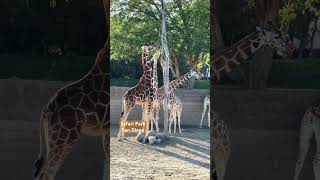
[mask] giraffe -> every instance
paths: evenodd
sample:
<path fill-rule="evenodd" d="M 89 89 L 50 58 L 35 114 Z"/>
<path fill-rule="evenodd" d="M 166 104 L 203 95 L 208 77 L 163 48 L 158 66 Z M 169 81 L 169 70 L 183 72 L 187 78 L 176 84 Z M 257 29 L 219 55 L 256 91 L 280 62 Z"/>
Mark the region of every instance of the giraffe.
<path fill-rule="evenodd" d="M 158 86 L 157 79 L 157 58 L 159 58 L 160 53 L 155 53 L 156 47 L 150 46 L 143 46 L 142 48 L 143 54 L 142 52 L 143 66 L 143 74 L 140 79 L 139 83 L 135 86 L 127 91 L 124 95 L 122 99 L 122 110 L 120 120 L 120 124 L 125 123 L 127 119 L 129 114 L 132 110 L 135 104 L 141 105 L 143 112 L 142 118 L 146 122 L 147 126 L 152 118 L 152 114 L 154 107 L 154 103 L 157 93 Z M 124 139 L 124 133 L 119 125 L 118 140 Z"/>
<path fill-rule="evenodd" d="M 171 126 L 173 121 L 174 123 L 174 133 L 176 133 L 176 126 L 178 120 L 178 126 L 180 135 L 182 133 L 181 130 L 181 121 L 182 105 L 181 100 L 174 94 L 176 93 L 170 93 L 169 98 L 168 108 L 169 112 L 169 134 L 171 134 Z"/>
<path fill-rule="evenodd" d="M 247 61 L 256 51 L 264 46 L 269 46 L 273 48 L 283 52 L 287 52 L 286 42 L 280 37 L 280 33 L 270 22 L 266 28 L 257 27 L 255 32 L 252 33 L 241 39 L 241 40 L 230 47 L 223 50 L 219 51 L 215 54 L 211 56 L 211 70 L 210 74 L 211 84 L 211 91 L 214 91 L 214 86 L 217 81 L 221 79 L 221 75 L 226 72 L 230 72 L 234 68 Z M 216 166 L 215 170 L 211 172 L 211 177 L 220 180 L 224 180 L 225 171 L 229 157 L 231 144 L 230 141 L 230 131 L 226 124 L 217 114 L 212 108 L 210 111 L 210 116 L 212 117 L 216 116 L 219 120 L 210 122 L 210 136 L 212 156 L 211 157 L 211 164 Z M 225 128 L 218 128 L 223 127 Z"/>
<path fill-rule="evenodd" d="M 58 90 L 55 94 L 49 101 L 42 111 L 40 119 L 40 151 L 38 159 L 35 163 L 35 169 L 34 180 L 54 180 L 56 174 L 67 156 L 71 151 L 73 146 L 79 139 L 81 134 L 92 136 L 101 136 L 105 154 L 106 162 L 110 162 L 109 155 L 109 131 L 110 127 L 109 110 L 109 71 L 107 59 L 109 51 L 108 51 L 106 46 L 98 52 L 95 63 L 89 73 L 79 80 L 68 85 Z M 44 154 L 44 148 L 46 148 L 46 154 Z"/>
<path fill-rule="evenodd" d="M 313 164 L 314 176 L 316 180 L 320 180 L 320 99 L 318 99 L 312 103 L 310 107 L 308 107 L 303 117 L 300 130 L 300 138 L 299 153 L 298 158 L 296 164 L 295 171 L 294 180 L 298 180 L 303 166 L 304 165 L 304 161 L 308 152 L 310 144 L 310 141 L 313 135 L 315 135 L 317 152 L 314 156 L 313 160 Z"/>
<path fill-rule="evenodd" d="M 204 100 L 204 102 L 202 116 L 200 124 L 200 128 L 202 128 L 202 124 L 205 113 L 208 107 L 208 127 L 210 127 L 210 96 L 208 95 L 207 94 Z"/>
<path fill-rule="evenodd" d="M 175 92 L 178 87 L 183 84 L 187 81 L 192 77 L 196 76 L 196 71 L 190 70 L 190 71 L 186 73 L 180 77 L 174 80 L 170 81 L 169 86 L 169 97 L 168 110 L 169 114 L 171 111 L 169 108 L 170 105 L 170 107 L 174 107 L 175 110 L 179 110 L 179 104 L 178 106 L 174 106 L 175 102 L 180 102 L 181 106 L 183 105 L 182 104 L 179 98 L 177 99 Z M 159 120 L 159 114 L 161 106 L 161 102 L 162 104 L 164 100 L 164 86 L 163 86 L 158 89 L 157 96 L 155 103 L 155 117 L 153 120 L 154 123 L 156 127 L 156 131 L 159 132 L 159 128 L 158 124 Z M 173 113 L 178 114 L 180 113 L 172 111 Z M 182 112 L 182 106 L 180 109 Z M 169 115 L 170 118 L 170 114 Z"/>

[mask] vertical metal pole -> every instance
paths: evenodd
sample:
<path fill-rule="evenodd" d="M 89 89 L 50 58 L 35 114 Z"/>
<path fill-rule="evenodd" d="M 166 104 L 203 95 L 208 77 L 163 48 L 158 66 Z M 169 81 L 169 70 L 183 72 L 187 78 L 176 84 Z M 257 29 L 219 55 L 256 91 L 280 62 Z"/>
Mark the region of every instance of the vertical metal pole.
<path fill-rule="evenodd" d="M 161 41 L 164 54 L 164 61 L 165 62 L 161 63 L 163 72 L 164 92 L 164 100 L 163 104 L 164 114 L 164 133 L 167 134 L 168 132 L 168 101 L 169 83 L 169 60 L 170 62 L 166 35 L 166 28 L 165 9 L 165 5 L 164 0 L 159 0 L 161 1 L 162 9 L 162 32 Z"/>

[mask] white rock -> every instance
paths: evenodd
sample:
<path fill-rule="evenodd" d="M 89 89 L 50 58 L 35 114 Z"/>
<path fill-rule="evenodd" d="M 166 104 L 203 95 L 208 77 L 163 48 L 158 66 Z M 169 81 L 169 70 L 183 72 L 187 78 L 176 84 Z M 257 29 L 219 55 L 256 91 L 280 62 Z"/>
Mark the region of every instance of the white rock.
<path fill-rule="evenodd" d="M 149 144 L 153 145 L 156 141 L 156 137 L 154 136 L 149 136 L 148 138 Z"/>
<path fill-rule="evenodd" d="M 147 133 L 142 142 L 145 143 L 149 142 L 148 141 L 148 138 L 151 136 L 156 136 L 156 132 L 152 130 L 152 131 L 147 132 Z"/>

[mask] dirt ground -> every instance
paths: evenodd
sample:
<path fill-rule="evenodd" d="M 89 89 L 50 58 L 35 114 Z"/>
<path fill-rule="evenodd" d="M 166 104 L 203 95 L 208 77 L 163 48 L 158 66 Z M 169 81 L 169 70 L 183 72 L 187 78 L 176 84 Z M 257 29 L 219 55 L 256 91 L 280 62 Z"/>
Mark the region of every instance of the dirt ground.
<path fill-rule="evenodd" d="M 118 128 L 118 126 L 111 126 L 111 163 L 110 161 L 111 168 L 111 179 L 162 179 L 173 179 L 177 180 L 182 179 L 194 179 L 201 180 L 210 179 L 210 148 L 209 129 L 189 128 L 184 128 L 182 134 L 182 135 L 171 136 L 170 139 L 159 145 L 152 145 L 136 142 L 135 137 L 127 137 L 127 139 L 123 141 L 117 141 L 116 137 Z"/>

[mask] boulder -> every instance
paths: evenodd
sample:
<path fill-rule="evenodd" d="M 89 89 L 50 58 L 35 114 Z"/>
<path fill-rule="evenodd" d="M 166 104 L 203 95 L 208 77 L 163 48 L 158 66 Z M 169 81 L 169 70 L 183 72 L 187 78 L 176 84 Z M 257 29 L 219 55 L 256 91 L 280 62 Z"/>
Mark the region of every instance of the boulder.
<path fill-rule="evenodd" d="M 156 136 L 156 132 L 152 130 L 152 131 L 147 132 L 147 133 L 142 142 L 145 143 L 149 142 L 148 141 L 148 138 L 151 136 Z"/>
<path fill-rule="evenodd" d="M 161 144 L 162 140 L 160 139 L 156 139 L 156 143 L 157 145 Z"/>
<path fill-rule="evenodd" d="M 145 133 L 143 132 L 139 132 L 137 136 L 136 135 L 136 139 L 138 142 L 142 142 L 145 136 Z"/>
<path fill-rule="evenodd" d="M 156 136 L 156 138 L 161 140 L 162 142 L 169 139 L 169 138 L 166 134 L 162 133 L 158 133 Z"/>
<path fill-rule="evenodd" d="M 149 136 L 148 139 L 149 144 L 152 145 L 156 143 L 156 137 L 154 136 Z"/>

